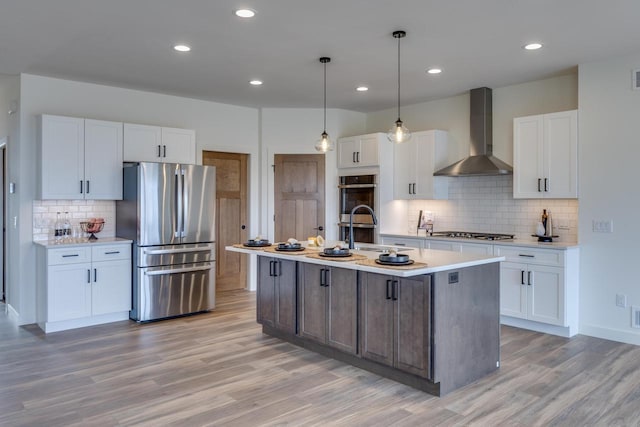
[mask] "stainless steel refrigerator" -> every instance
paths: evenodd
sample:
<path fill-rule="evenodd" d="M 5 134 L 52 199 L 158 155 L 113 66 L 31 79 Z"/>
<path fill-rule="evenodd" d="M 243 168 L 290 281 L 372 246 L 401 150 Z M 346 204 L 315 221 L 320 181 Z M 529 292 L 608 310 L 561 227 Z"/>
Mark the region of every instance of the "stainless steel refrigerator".
<path fill-rule="evenodd" d="M 125 164 L 123 200 L 116 203 L 116 236 L 134 240 L 132 281 L 133 287 L 131 318 L 138 321 L 148 321 L 210 310 L 215 306 L 215 207 L 216 194 L 215 167 L 208 166 L 142 162 L 133 164 Z"/>

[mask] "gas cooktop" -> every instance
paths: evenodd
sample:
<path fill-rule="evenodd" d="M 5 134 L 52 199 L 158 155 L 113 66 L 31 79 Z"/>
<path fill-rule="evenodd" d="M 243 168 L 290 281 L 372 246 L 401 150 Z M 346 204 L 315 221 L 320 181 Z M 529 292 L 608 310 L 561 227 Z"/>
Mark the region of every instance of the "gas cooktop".
<path fill-rule="evenodd" d="M 432 232 L 430 235 L 436 237 L 466 238 L 470 239 L 489 240 L 512 240 L 515 236 L 511 234 L 486 233 L 474 232 L 448 231 Z"/>

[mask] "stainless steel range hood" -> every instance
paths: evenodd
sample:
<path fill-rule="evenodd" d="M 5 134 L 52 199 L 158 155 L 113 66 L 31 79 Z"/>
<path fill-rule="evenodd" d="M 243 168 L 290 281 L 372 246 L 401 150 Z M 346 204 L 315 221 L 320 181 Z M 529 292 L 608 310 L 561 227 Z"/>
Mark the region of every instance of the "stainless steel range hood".
<path fill-rule="evenodd" d="M 470 156 L 435 172 L 434 176 L 475 176 L 512 174 L 512 167 L 492 155 L 492 92 L 490 88 L 483 87 L 470 90 Z"/>

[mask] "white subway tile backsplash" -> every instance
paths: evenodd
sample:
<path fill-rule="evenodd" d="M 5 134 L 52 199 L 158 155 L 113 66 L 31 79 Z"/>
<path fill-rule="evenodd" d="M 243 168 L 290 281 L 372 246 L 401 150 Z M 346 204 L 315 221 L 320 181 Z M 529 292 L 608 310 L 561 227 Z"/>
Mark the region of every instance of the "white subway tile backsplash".
<path fill-rule="evenodd" d="M 73 226 L 79 225 L 81 221 L 94 217 L 100 217 L 105 219 L 105 226 L 97 237 L 115 237 L 115 201 L 89 200 L 35 200 L 33 203 L 33 240 L 48 240 L 53 238 L 53 229 L 56 219 L 56 213 L 61 212 L 61 219 L 64 219 L 64 212 L 69 212 L 70 220 Z"/>
<path fill-rule="evenodd" d="M 577 241 L 578 207 L 578 200 L 572 199 L 513 199 L 512 176 L 457 177 L 449 180 L 449 200 L 418 200 L 410 201 L 408 214 L 409 230 L 415 230 L 419 210 L 426 210 L 434 212 L 435 231 L 453 230 L 504 233 L 515 234 L 517 238 L 529 238 L 535 231 L 535 227 L 541 216 L 543 208 L 551 212 L 555 226 L 554 234 L 560 235 L 559 241 Z M 560 224 L 564 229 L 557 229 Z"/>

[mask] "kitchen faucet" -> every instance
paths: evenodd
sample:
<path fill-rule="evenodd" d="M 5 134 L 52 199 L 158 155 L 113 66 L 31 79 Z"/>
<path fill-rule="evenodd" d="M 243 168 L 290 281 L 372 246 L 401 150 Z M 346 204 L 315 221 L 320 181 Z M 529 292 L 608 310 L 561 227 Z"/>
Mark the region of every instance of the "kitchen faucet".
<path fill-rule="evenodd" d="M 364 204 L 360 204 L 362 205 L 358 205 L 351 210 L 349 224 L 350 231 L 349 232 L 349 249 L 354 249 L 353 223 L 353 216 L 355 212 L 360 208 L 364 208 L 368 210 L 371 214 L 373 220 L 373 224 L 377 226 L 377 219 L 372 208 Z"/>

